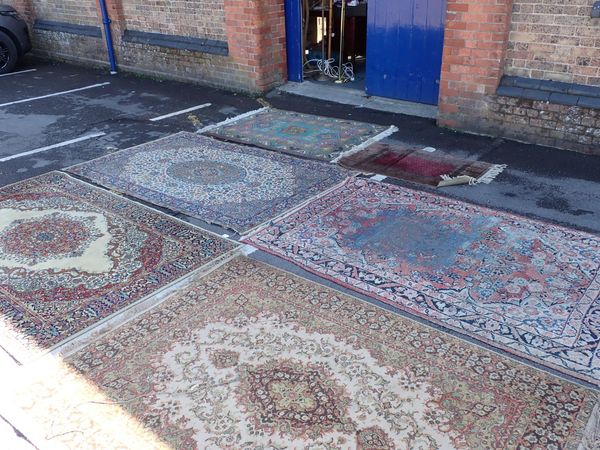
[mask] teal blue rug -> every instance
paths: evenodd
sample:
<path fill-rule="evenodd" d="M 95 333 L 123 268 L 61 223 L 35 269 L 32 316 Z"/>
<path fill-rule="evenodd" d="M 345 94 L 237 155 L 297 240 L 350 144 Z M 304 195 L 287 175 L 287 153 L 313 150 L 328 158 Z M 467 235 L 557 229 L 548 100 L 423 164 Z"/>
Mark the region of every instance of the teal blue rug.
<path fill-rule="evenodd" d="M 318 116 L 289 111 L 268 108 L 251 113 L 240 118 L 229 121 L 215 127 L 208 127 L 204 134 L 223 140 L 239 143 L 248 144 L 267 149 L 315 159 L 332 160 L 344 153 L 356 151 L 380 140 L 396 131 L 395 127 L 383 126 L 349 120 Z"/>

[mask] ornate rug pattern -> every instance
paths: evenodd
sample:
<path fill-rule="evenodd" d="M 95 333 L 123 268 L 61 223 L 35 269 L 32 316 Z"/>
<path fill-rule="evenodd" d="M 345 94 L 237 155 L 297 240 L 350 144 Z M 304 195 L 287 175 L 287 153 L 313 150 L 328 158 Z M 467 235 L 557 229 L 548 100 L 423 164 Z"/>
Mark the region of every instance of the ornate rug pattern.
<path fill-rule="evenodd" d="M 0 189 L 0 321 L 39 347 L 47 348 L 95 323 L 124 307 L 156 291 L 234 248 L 233 244 L 129 201 L 68 177 L 56 172 Z"/>
<path fill-rule="evenodd" d="M 600 386 L 600 238 L 594 235 L 477 206 L 435 195 L 362 179 L 349 179 L 344 185 L 282 219 L 260 229 L 244 241 L 343 285 L 375 297 L 389 304 L 465 334 Z"/>
<path fill-rule="evenodd" d="M 594 437 L 593 408 L 598 396 L 594 392 L 543 373 L 430 328 L 242 257 L 227 264 L 142 316 L 69 357 L 66 361 L 79 372 L 78 378 L 94 386 L 75 400 L 58 401 L 77 376 L 71 373 L 68 385 L 45 378 L 39 383 L 27 383 L 28 389 L 10 391 L 8 399 L 20 408 L 23 416 L 43 430 L 43 434 L 74 449 L 79 444 L 120 437 L 114 430 L 103 430 L 104 417 L 114 422 L 116 416 L 145 429 L 146 433 L 167 448 L 240 449 L 356 449 L 360 450 L 411 449 L 530 449 L 549 448 L 573 449 Z M 126 434 L 136 428 L 128 424 Z"/>
<path fill-rule="evenodd" d="M 343 153 L 374 139 L 380 139 L 396 130 L 395 127 L 389 127 L 366 123 L 312 115 L 289 111 L 274 109 L 266 109 L 250 116 L 205 132 L 206 134 L 223 140 L 253 145 L 271 150 L 288 153 L 309 158 L 331 160 Z"/>
<path fill-rule="evenodd" d="M 361 151 L 341 158 L 336 162 L 344 167 L 369 173 L 374 173 L 409 181 L 439 187 L 452 185 L 490 183 L 507 167 L 505 165 L 493 164 L 481 161 L 468 160 L 457 158 L 439 151 L 430 152 L 398 143 L 386 142 L 379 142 Z"/>
<path fill-rule="evenodd" d="M 183 132 L 169 137 L 128 149 L 70 168 L 70 172 L 80 175 L 100 184 L 144 200 L 239 232 L 243 232 L 276 216 L 344 180 L 348 173 L 343 169 L 313 161 L 303 160 L 258 149 L 220 141 L 196 134 Z"/>

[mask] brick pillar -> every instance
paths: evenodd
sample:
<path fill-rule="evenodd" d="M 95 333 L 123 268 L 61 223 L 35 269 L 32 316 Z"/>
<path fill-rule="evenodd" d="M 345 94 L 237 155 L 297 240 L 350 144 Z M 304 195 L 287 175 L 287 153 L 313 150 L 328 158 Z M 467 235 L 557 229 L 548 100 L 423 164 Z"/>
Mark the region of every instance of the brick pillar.
<path fill-rule="evenodd" d="M 224 0 L 226 31 L 229 48 L 230 57 L 247 79 L 248 90 L 258 92 L 264 92 L 286 80 L 287 75 L 285 37 L 285 23 L 284 0 Z"/>
<path fill-rule="evenodd" d="M 27 21 L 29 25 L 32 25 L 35 19 L 35 12 L 33 4 L 33 0 L 11 0 L 13 1 L 4 2 L 14 7 L 23 17 Z"/>
<path fill-rule="evenodd" d="M 440 88 L 440 96 L 438 122 L 442 126 L 467 129 L 472 131 L 489 130 L 485 123 L 489 104 L 485 97 L 494 94 L 502 77 L 510 27 L 513 0 L 448 0 L 445 37 Z"/>

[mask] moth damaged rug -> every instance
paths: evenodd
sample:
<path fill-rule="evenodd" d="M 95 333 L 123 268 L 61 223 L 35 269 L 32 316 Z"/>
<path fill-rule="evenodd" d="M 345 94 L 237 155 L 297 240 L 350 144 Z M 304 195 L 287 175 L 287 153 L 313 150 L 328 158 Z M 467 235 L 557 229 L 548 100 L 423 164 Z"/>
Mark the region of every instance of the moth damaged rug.
<path fill-rule="evenodd" d="M 432 151 L 411 147 L 397 143 L 381 142 L 360 151 L 344 156 L 337 161 L 341 166 L 363 172 L 379 174 L 395 178 L 438 187 L 466 184 L 474 185 L 481 183 L 490 184 L 507 166 L 480 161 L 466 160 L 446 154 L 438 150 Z"/>
<path fill-rule="evenodd" d="M 518 355 L 600 386 L 600 238 L 594 235 L 489 209 L 436 195 L 363 179 L 349 179 L 343 186 L 251 235 L 245 242 L 295 263 L 308 270 L 406 311 Z"/>
<path fill-rule="evenodd" d="M 155 292 L 233 249 L 233 244 L 157 212 L 76 180 L 66 175 L 56 172 L 0 189 L 0 336 L 19 349 L 46 349 L 68 338 L 125 307 Z"/>
<path fill-rule="evenodd" d="M 396 127 L 388 127 L 367 123 L 312 115 L 289 111 L 266 108 L 229 122 L 225 122 L 220 125 L 208 127 L 203 133 L 223 140 L 253 145 L 271 150 L 278 151 L 308 158 L 331 160 L 345 152 L 363 148 L 398 131 Z"/>
<path fill-rule="evenodd" d="M 82 176 L 102 185 L 154 204 L 198 218 L 207 222 L 217 224 L 241 233 L 274 217 L 343 181 L 348 174 L 344 169 L 314 161 L 303 160 L 263 150 L 221 141 L 197 134 L 185 132 L 115 153 L 68 169 L 72 173 Z"/>
<path fill-rule="evenodd" d="M 41 449 L 50 441 L 68 448 L 271 449 L 488 449 L 581 448 L 593 441 L 597 427 L 594 412 L 597 393 L 536 370 L 433 329 L 339 293 L 242 257 L 221 267 L 145 314 L 65 358 L 67 366 L 43 367 L 2 385 L 0 391 L 10 411 L 2 413 L 29 437 L 28 429 L 34 423 L 38 435 L 31 439 Z"/>

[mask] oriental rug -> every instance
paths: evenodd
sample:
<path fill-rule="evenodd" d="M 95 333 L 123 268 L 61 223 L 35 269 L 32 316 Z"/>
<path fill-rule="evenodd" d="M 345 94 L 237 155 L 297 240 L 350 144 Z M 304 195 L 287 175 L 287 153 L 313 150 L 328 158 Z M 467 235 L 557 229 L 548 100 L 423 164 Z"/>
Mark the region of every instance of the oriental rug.
<path fill-rule="evenodd" d="M 594 441 L 598 427 L 593 410 L 598 398 L 595 392 L 536 370 L 433 329 L 339 293 L 242 257 L 221 267 L 145 314 L 68 357 L 65 361 L 74 369 L 63 368 L 59 383 L 56 376 L 21 377 L 5 395 L 19 425 L 19 415 L 41 431 L 40 447 L 50 439 L 69 448 L 89 448 L 99 442 L 99 448 L 125 448 L 218 449 L 342 449 L 346 450 L 425 449 L 575 449 Z"/>
<path fill-rule="evenodd" d="M 234 244 L 147 208 L 59 173 L 55 172 L 0 189 L 0 328 L 17 339 L 26 347 L 48 348 L 108 316 L 177 280 L 234 248 Z"/>
<path fill-rule="evenodd" d="M 397 143 L 379 142 L 363 150 L 340 158 L 337 163 L 344 167 L 368 173 L 375 173 L 395 178 L 438 187 L 465 184 L 491 183 L 506 167 L 505 165 L 493 164 L 481 161 L 468 160 L 457 158 L 439 151 L 430 152 L 419 148 L 404 145 Z"/>
<path fill-rule="evenodd" d="M 257 146 L 263 148 L 309 158 L 332 160 L 344 152 L 364 147 L 381 139 L 397 131 L 397 127 L 388 127 L 367 123 L 312 115 L 289 111 L 274 109 L 264 109 L 239 120 L 209 129 L 205 134 L 224 140 Z"/>
<path fill-rule="evenodd" d="M 241 233 L 274 217 L 343 181 L 348 174 L 344 169 L 314 161 L 303 160 L 263 150 L 221 141 L 197 134 L 184 132 L 115 153 L 68 169 L 72 173 L 82 176 L 102 185 L 154 204 L 232 229 Z"/>
<path fill-rule="evenodd" d="M 308 270 L 406 311 L 541 364 L 548 366 L 600 386 L 600 240 L 598 236 L 422 192 L 364 179 L 349 179 L 343 186 L 251 235 L 245 242 L 295 263 Z"/>

